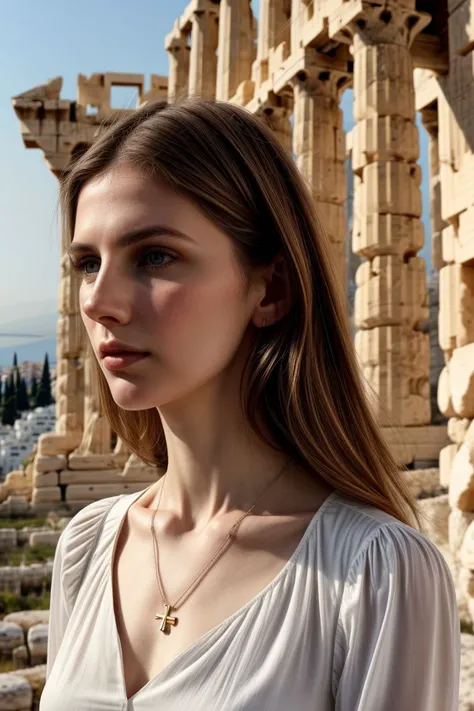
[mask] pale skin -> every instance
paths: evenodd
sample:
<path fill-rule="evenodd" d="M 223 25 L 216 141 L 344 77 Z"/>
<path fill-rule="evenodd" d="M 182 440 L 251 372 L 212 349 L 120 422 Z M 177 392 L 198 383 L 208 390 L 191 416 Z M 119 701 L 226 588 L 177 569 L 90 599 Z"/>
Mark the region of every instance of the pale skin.
<path fill-rule="evenodd" d="M 157 408 L 165 431 L 169 461 L 164 492 L 154 524 L 159 543 L 161 576 L 170 604 L 177 600 L 223 542 L 231 527 L 279 472 L 289 457 L 265 444 L 249 427 L 239 405 L 239 382 L 246 354 L 265 318 L 267 326 L 278 321 L 290 307 L 285 271 L 280 260 L 251 274 L 252 287 L 246 292 L 231 241 L 191 200 L 123 164 L 86 184 L 79 197 L 73 243 L 89 246 L 71 256 L 82 271 L 80 294 L 81 314 L 93 348 L 117 404 L 127 410 Z M 164 635 L 154 615 L 164 612 L 156 580 L 155 559 L 150 527 L 163 480 L 156 483 L 130 507 L 120 529 L 112 565 L 115 619 L 122 650 L 125 687 L 129 699 L 188 647 L 247 603 L 275 578 L 295 550 L 312 517 L 332 490 L 324 481 L 292 463 L 237 530 L 235 539 L 175 613 L 179 623 Z M 116 338 L 150 355 L 120 371 L 109 372 L 99 354 L 99 343 Z M 157 225 L 165 228 L 132 245 L 118 246 L 121 236 Z"/>

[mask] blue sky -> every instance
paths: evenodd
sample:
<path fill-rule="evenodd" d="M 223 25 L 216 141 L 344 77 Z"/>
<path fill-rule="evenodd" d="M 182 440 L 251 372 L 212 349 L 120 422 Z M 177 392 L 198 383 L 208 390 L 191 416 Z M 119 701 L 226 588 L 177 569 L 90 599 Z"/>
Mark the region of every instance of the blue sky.
<path fill-rule="evenodd" d="M 75 99 L 77 75 L 106 71 L 167 74 L 168 64 L 164 43 L 165 34 L 171 30 L 174 20 L 186 6 L 187 0 L 138 0 L 134 2 L 111 0 L 79 0 L 75 2 L 26 0 L 3 0 L 0 34 L 0 197 L 0 322 L 44 312 L 45 303 L 56 299 L 59 276 L 59 240 L 57 226 L 57 181 L 48 171 L 40 150 L 24 149 L 18 123 L 9 98 L 60 74 L 64 78 L 62 98 Z M 428 221 L 426 179 L 428 174 L 426 136 L 422 132 L 421 161 L 424 174 L 424 219 Z M 351 122 L 350 93 L 346 92 L 343 103 L 346 125 Z M 428 244 L 422 252 L 428 257 Z"/>

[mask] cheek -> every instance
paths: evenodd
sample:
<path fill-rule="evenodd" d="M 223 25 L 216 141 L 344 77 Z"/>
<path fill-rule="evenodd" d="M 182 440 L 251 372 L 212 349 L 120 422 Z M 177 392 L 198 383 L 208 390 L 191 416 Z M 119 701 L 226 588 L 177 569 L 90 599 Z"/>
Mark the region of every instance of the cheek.
<path fill-rule="evenodd" d="M 215 283 L 183 284 L 167 294 L 156 309 L 160 314 L 155 334 L 163 339 L 157 350 L 167 351 L 175 363 L 193 362 L 197 365 L 204 359 L 216 360 L 234 350 L 241 340 L 243 332 L 249 320 L 248 309 L 242 296 L 239 283 L 229 280 L 220 280 Z"/>

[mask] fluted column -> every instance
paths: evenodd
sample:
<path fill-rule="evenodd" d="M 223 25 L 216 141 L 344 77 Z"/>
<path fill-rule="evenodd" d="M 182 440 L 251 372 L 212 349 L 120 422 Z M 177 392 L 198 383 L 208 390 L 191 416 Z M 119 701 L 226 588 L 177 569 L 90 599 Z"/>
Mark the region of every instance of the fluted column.
<path fill-rule="evenodd" d="M 196 10 L 192 17 L 192 27 L 189 74 L 189 94 L 210 98 L 215 98 L 217 74 L 217 57 L 216 53 L 218 40 L 218 20 L 217 5 L 213 5 L 214 10 Z"/>
<path fill-rule="evenodd" d="M 285 41 L 289 48 L 290 40 L 290 29 L 291 25 L 285 11 L 285 2 L 282 0 L 260 0 L 259 10 L 258 33 L 257 57 L 252 67 L 252 78 L 258 86 L 269 78 L 269 52 Z"/>
<path fill-rule="evenodd" d="M 85 345 L 85 335 L 79 309 L 79 279 L 73 272 L 67 255 L 63 254 L 61 258 L 61 275 L 59 292 L 56 355 L 57 355 L 56 402 L 56 433 L 68 436 L 71 440 L 71 449 L 80 442 L 84 423 L 84 380 L 83 357 Z"/>
<path fill-rule="evenodd" d="M 441 208 L 441 181 L 440 176 L 438 111 L 437 108 L 426 108 L 421 111 L 422 122 L 428 133 L 429 137 L 430 192 L 431 248 L 431 253 L 432 263 L 435 270 L 439 271 L 444 264 L 442 256 L 442 231 L 448 224 L 442 219 Z"/>
<path fill-rule="evenodd" d="M 346 289 L 344 248 L 345 250 L 346 221 L 344 205 L 347 191 L 347 181 L 345 171 L 345 145 L 341 110 L 339 106 L 339 81 L 345 76 L 338 72 L 319 69 L 314 66 L 293 80 L 294 94 L 294 115 L 293 148 L 297 164 L 308 183 L 331 242 L 335 268 L 339 276 L 341 288 Z"/>
<path fill-rule="evenodd" d="M 352 156 L 355 179 L 355 199 L 353 241 L 353 250 L 367 259 L 356 272 L 355 318 L 358 331 L 355 342 L 365 377 L 379 397 L 376 406 L 382 426 L 394 423 L 407 426 L 430 424 L 429 351 L 429 336 L 421 330 L 429 314 L 424 260 L 416 255 L 423 245 L 423 227 L 421 221 L 421 172 L 417 162 L 419 152 L 415 113 L 413 66 L 409 49 L 416 27 L 422 27 L 421 16 L 398 6 L 382 8 L 364 3 L 363 17 L 353 23 L 354 85 L 354 113 L 356 121 Z"/>
<path fill-rule="evenodd" d="M 175 30 L 166 38 L 165 47 L 168 53 L 169 63 L 168 100 L 172 102 L 187 95 L 189 79 L 190 55 L 190 47 L 187 42 L 187 36 L 180 32 L 179 28 L 175 28 Z"/>
<path fill-rule="evenodd" d="M 253 37 L 254 33 L 253 16 L 250 5 L 250 0 L 221 0 L 219 19 L 219 34 L 218 38 L 219 46 L 217 70 L 217 81 L 216 98 L 225 101 L 230 100 L 235 94 L 240 83 L 250 78 L 251 74 L 252 63 L 255 57 Z"/>

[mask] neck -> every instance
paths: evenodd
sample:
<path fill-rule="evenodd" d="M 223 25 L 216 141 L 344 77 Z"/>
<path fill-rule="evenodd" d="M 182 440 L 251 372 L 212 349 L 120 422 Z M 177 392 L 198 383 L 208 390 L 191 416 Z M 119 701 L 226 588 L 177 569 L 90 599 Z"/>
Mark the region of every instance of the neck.
<path fill-rule="evenodd" d="M 289 458 L 285 453 L 278 451 L 263 441 L 248 425 L 242 412 L 232 404 L 239 401 L 238 397 L 231 398 L 231 389 L 226 387 L 204 393 L 198 392 L 191 403 L 188 399 L 185 407 L 167 407 L 159 410 L 167 444 L 168 464 L 160 506 L 160 510 L 167 510 L 180 519 L 180 525 L 187 529 L 197 528 L 205 525 L 216 516 L 234 510 L 247 511 L 271 481 L 275 479 Z M 291 463 L 268 493 L 272 493 L 289 473 Z M 150 506 L 156 508 L 161 483 Z M 261 505 L 265 507 L 269 500 L 265 495 Z"/>

